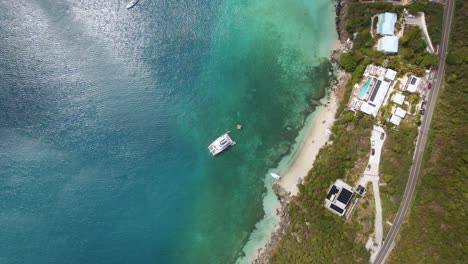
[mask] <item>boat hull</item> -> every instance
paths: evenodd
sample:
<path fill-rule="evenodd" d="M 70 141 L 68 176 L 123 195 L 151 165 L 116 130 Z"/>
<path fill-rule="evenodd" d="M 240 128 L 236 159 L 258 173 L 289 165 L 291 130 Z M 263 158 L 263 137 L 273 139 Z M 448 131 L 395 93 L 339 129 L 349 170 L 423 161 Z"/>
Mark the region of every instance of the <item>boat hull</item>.
<path fill-rule="evenodd" d="M 279 175 L 274 173 L 270 173 L 271 176 L 276 179 L 278 180 L 282 177 Z"/>
<path fill-rule="evenodd" d="M 227 132 L 223 134 L 220 136 L 208 146 L 208 149 L 213 156 L 217 155 L 225 150 L 231 146 L 235 145 L 237 143 L 236 142 L 232 140 L 232 139 L 229 135 L 230 131 L 227 131 Z"/>

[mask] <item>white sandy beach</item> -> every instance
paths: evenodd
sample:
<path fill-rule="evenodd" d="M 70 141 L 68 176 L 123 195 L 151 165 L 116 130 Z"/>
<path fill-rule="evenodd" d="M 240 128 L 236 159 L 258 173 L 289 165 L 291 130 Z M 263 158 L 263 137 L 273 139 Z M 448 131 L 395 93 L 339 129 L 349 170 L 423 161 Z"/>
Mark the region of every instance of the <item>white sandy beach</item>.
<path fill-rule="evenodd" d="M 292 195 L 297 195 L 298 191 L 297 184 L 300 178 L 304 178 L 312 167 L 312 165 L 319 151 L 325 144 L 328 140 L 327 130 L 330 129 L 334 122 L 336 113 L 338 106 L 338 101 L 334 92 L 320 101 L 324 104 L 315 110 L 314 116 L 298 149 L 294 155 L 290 160 L 286 170 L 283 174 L 279 182 L 282 187 Z"/>
<path fill-rule="evenodd" d="M 335 120 L 335 115 L 339 105 L 338 93 L 344 88 L 344 72 L 339 70 L 336 72 L 338 81 L 324 98 L 320 100 L 321 104 L 315 110 L 298 137 L 292 155 L 283 158 L 278 167 L 268 172 L 281 173 L 281 179 L 277 182 L 284 190 L 292 195 L 297 195 L 298 191 L 297 184 L 299 179 L 305 177 L 310 169 L 313 167 L 313 163 L 320 149 L 327 143 L 329 135 L 327 131 L 331 128 Z M 273 235 L 280 229 L 281 223 L 280 214 L 282 214 L 279 201 L 272 190 L 272 184 L 275 180 L 267 173 L 266 178 L 265 185 L 268 191 L 264 199 L 265 216 L 261 221 L 257 223 L 255 230 L 251 235 L 248 242 L 243 248 L 244 256 L 236 261 L 236 264 L 251 263 L 266 263 L 268 256 L 268 251 L 271 246 Z"/>
<path fill-rule="evenodd" d="M 327 129 L 331 128 L 337 108 L 338 102 L 335 91 L 331 91 L 330 94 L 321 100 L 322 105 L 318 107 L 314 112 L 311 120 L 307 124 L 303 136 L 298 138 L 300 144 L 292 157 L 285 157 L 288 163 L 283 164 L 286 169 L 278 183 L 288 192 L 292 195 L 298 194 L 297 182 L 299 178 L 303 178 L 311 168 L 315 158 L 319 150 L 327 141 Z M 272 190 L 272 184 L 275 180 L 267 173 L 265 184 L 267 188 L 267 194 L 264 199 L 265 216 L 256 226 L 256 231 L 251 234 L 249 241 L 244 248 L 245 257 L 238 259 L 236 264 L 247 263 L 251 263 L 259 257 L 260 253 L 264 251 L 266 243 L 270 240 L 272 235 L 279 227 L 279 217 L 278 212 L 280 205 L 278 200 Z"/>

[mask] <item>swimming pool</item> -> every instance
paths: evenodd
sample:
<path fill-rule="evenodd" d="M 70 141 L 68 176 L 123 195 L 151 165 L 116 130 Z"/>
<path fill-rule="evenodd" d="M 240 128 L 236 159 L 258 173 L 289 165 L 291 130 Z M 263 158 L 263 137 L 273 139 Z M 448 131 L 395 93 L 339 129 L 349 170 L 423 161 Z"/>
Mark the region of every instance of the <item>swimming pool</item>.
<path fill-rule="evenodd" d="M 361 88 L 358 96 L 359 96 L 360 99 L 364 99 L 365 96 L 369 87 L 370 81 L 371 83 L 371 79 L 369 76 L 368 79 L 366 82 Z"/>

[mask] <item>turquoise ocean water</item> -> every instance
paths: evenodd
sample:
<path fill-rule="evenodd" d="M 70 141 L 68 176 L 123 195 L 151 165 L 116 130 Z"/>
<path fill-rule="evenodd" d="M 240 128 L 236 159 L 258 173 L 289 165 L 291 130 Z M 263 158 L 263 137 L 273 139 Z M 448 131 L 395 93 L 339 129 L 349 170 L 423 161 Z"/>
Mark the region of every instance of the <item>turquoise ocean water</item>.
<path fill-rule="evenodd" d="M 141 0 L 133 10 L 125 10 L 125 1 L 67 0 L 31 0 L 27 1 L 0 1 L 0 263 L 233 263 L 238 259 L 256 224 L 264 216 L 265 175 L 289 151 L 307 115 L 314 111 L 309 99 L 323 97 L 328 82 L 329 64 L 319 62 L 327 56 L 335 41 L 333 2 L 329 0 Z M 211 157 L 206 146 L 225 130 L 232 130 L 232 136 L 238 144 L 218 157 Z M 235 130 L 236 124 L 243 124 L 243 130 Z"/>

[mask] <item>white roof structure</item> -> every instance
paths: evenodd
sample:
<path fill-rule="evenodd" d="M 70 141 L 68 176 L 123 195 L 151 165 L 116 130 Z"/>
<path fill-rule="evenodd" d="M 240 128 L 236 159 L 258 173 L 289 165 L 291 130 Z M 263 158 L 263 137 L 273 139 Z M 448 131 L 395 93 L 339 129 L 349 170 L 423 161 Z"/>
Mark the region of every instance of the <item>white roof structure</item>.
<path fill-rule="evenodd" d="M 378 110 L 376 107 L 371 105 L 366 102 L 363 102 L 361 105 L 359 110 L 365 113 L 370 115 L 377 116 Z"/>
<path fill-rule="evenodd" d="M 383 67 L 374 65 L 373 64 L 369 64 L 366 68 L 364 73 L 363 76 L 366 77 L 370 75 L 371 76 L 378 77 L 384 75 L 387 69 Z"/>
<path fill-rule="evenodd" d="M 397 20 L 397 14 L 395 13 L 387 13 L 389 12 L 381 14 L 378 15 L 377 34 L 384 35 L 394 35 L 394 26 Z"/>
<path fill-rule="evenodd" d="M 232 146 L 236 144 L 236 142 L 232 140 L 230 136 L 229 135 L 230 131 L 227 131 L 227 132 L 223 134 L 220 136 L 208 146 L 209 151 L 211 152 L 213 156 L 218 154 L 230 146 Z"/>
<path fill-rule="evenodd" d="M 396 36 L 385 36 L 378 40 L 378 45 L 377 49 L 382 52 L 388 54 L 393 53 L 397 53 L 398 51 L 398 42 L 399 38 Z"/>
<path fill-rule="evenodd" d="M 390 121 L 392 123 L 398 126 L 400 124 L 401 120 L 401 118 L 395 115 L 392 115 Z"/>
<path fill-rule="evenodd" d="M 358 110 L 369 115 L 377 116 L 379 109 L 385 101 L 388 92 L 391 84 L 396 78 L 397 72 L 393 70 L 371 64 L 368 64 L 365 70 L 363 80 L 359 83 L 354 85 L 353 94 L 348 105 L 350 109 Z M 400 104 L 404 102 L 404 96 L 403 99 L 398 98 Z"/>
<path fill-rule="evenodd" d="M 397 117 L 404 118 L 406 115 L 406 111 L 399 107 L 398 106 L 394 112 L 394 115 L 399 116 Z"/>
<path fill-rule="evenodd" d="M 412 93 L 414 93 L 418 90 L 417 89 L 419 86 L 421 79 L 417 77 L 413 76 L 411 76 L 408 80 L 408 81 L 407 85 L 406 90 Z"/>
<path fill-rule="evenodd" d="M 337 180 L 330 188 L 327 194 L 325 201 L 325 205 L 327 209 L 336 214 L 340 216 L 344 215 L 346 211 L 346 206 L 350 203 L 353 193 L 352 187 L 340 180 Z"/>
<path fill-rule="evenodd" d="M 386 81 L 381 78 L 379 78 L 376 82 L 370 95 L 368 103 L 372 105 L 378 109 L 382 104 L 389 89 L 390 84 L 391 83 Z"/>
<path fill-rule="evenodd" d="M 352 190 L 352 187 L 341 180 L 339 179 L 335 181 L 334 185 L 338 187 L 339 188 L 346 188 L 350 190 Z"/>
<path fill-rule="evenodd" d="M 392 81 L 395 79 L 397 72 L 391 69 L 387 69 L 386 74 L 385 72 L 385 76 L 384 78 L 389 80 Z"/>
<path fill-rule="evenodd" d="M 393 96 L 392 101 L 400 105 L 403 104 L 404 100 L 405 100 L 405 96 L 399 93 L 397 93 Z"/>

